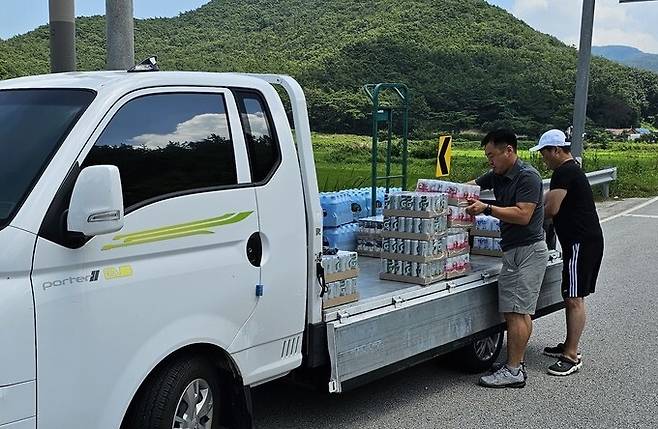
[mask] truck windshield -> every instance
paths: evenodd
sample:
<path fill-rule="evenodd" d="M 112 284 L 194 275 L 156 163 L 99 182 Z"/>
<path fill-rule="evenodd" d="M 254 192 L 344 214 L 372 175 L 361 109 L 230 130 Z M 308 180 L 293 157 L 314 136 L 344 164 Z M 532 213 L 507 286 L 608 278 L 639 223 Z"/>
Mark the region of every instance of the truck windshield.
<path fill-rule="evenodd" d="M 57 149 L 95 96 L 94 91 L 78 89 L 26 89 L 24 90 L 0 90 L 0 229 L 8 224 L 38 179 Z"/>

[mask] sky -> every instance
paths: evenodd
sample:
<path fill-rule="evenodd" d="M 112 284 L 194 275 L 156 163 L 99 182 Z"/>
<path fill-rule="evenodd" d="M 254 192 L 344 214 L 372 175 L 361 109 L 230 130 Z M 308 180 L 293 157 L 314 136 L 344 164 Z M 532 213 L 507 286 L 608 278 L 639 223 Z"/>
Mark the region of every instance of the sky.
<path fill-rule="evenodd" d="M 0 7 L 2 7 L 2 14 L 0 14 L 0 38 L 5 39 L 28 32 L 41 25 L 47 24 L 49 19 L 48 8 L 48 0 L 0 0 Z M 177 16 L 179 13 L 195 9 L 209 1 L 210 0 L 133 0 L 134 16 L 138 18 L 169 17 Z M 105 15 L 105 0 L 75 0 L 75 16 Z"/>
<path fill-rule="evenodd" d="M 593 45 L 626 45 L 635 47 L 649 53 L 658 53 L 658 5 L 658 1 L 650 1 L 641 3 L 619 4 L 618 0 L 596 0 L 596 6 Z M 578 0 L 485 0 L 490 3 L 502 7 L 537 30 L 553 35 L 567 44 L 577 46 L 579 38 L 582 1 Z M 3 12 L 0 16 L 0 38 L 5 39 L 18 34 L 22 34 L 48 22 L 48 0 L 0 0 Z M 181 12 L 192 10 L 208 2 L 208 0 L 133 0 L 135 18 L 141 18 L 177 16 Z M 76 16 L 103 15 L 105 10 L 105 0 L 76 0 Z"/>
<path fill-rule="evenodd" d="M 620 4 L 618 0 L 596 0 L 594 29 L 593 34 L 593 45 L 624 45 L 636 47 L 644 52 L 658 54 L 658 1 Z M 570 45 L 578 46 L 582 8 L 582 1 L 578 0 L 486 0 L 490 3 L 502 7 L 532 27 L 542 32 L 550 34 Z"/>

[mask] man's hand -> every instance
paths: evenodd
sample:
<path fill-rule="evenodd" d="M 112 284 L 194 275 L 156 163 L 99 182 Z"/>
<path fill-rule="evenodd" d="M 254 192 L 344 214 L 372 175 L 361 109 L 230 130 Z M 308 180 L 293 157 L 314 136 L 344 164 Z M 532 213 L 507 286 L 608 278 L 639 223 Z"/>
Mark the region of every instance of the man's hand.
<path fill-rule="evenodd" d="M 469 199 L 467 200 L 469 205 L 466 209 L 466 212 L 470 215 L 475 216 L 481 214 L 486 208 L 487 206 L 488 205 L 479 200 Z"/>

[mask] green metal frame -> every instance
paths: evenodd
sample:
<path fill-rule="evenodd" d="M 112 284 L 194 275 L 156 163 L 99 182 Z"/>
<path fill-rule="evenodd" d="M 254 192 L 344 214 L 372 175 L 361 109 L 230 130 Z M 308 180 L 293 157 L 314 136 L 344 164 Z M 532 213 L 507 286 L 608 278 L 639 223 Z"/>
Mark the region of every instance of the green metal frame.
<path fill-rule="evenodd" d="M 381 83 L 377 84 L 369 84 L 364 86 L 364 90 L 370 99 L 372 103 L 373 129 L 372 127 L 372 167 L 371 171 L 372 205 L 372 214 L 376 213 L 376 193 L 377 183 L 381 180 L 386 180 L 386 191 L 388 192 L 390 188 L 391 179 L 401 179 L 401 186 L 403 190 L 407 187 L 408 140 L 408 124 L 410 104 L 410 96 L 408 88 L 405 84 L 397 83 Z M 402 115 L 402 175 L 391 175 L 391 153 L 393 128 L 394 112 L 400 112 Z M 379 140 L 379 131 L 381 123 L 386 123 L 387 129 L 387 139 L 386 176 L 377 176 L 377 152 Z M 391 90 L 399 99 L 401 105 L 380 107 L 380 93 L 387 90 Z"/>

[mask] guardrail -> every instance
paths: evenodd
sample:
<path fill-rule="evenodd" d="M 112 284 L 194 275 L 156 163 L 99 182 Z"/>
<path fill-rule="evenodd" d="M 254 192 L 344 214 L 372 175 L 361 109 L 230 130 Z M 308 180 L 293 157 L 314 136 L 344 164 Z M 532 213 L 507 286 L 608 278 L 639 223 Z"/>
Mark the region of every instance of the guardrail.
<path fill-rule="evenodd" d="M 601 185 L 604 198 L 609 198 L 609 186 L 611 182 L 617 179 L 617 167 L 586 173 L 588 179 L 591 186 L 596 186 Z M 496 200 L 492 190 L 481 191 L 481 199 L 486 200 Z M 543 180 L 544 190 L 548 190 L 550 185 L 550 179 Z"/>
<path fill-rule="evenodd" d="M 609 186 L 611 182 L 617 179 L 617 168 L 613 167 L 608 169 L 595 171 L 594 172 L 586 173 L 588 179 L 591 186 L 602 185 L 604 198 L 609 198 Z"/>

